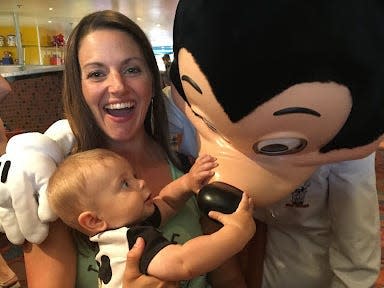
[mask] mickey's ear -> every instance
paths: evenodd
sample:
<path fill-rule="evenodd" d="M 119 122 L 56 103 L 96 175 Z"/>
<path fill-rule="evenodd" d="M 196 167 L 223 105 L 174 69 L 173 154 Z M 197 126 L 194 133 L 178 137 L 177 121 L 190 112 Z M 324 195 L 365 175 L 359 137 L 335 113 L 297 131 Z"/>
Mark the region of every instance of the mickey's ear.
<path fill-rule="evenodd" d="M 85 211 L 80 214 L 78 218 L 78 222 L 80 226 L 92 235 L 96 234 L 103 231 L 107 229 L 107 223 L 103 220 L 97 217 L 97 214 L 93 211 Z"/>

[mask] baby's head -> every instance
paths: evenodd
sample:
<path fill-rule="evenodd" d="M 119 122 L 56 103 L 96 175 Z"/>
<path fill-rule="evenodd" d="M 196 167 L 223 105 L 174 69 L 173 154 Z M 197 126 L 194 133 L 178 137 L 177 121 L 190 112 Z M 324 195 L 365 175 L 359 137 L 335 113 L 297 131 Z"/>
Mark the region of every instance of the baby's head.
<path fill-rule="evenodd" d="M 103 149 L 95 149 L 74 154 L 66 158 L 59 166 L 49 180 L 48 189 L 48 200 L 52 210 L 69 226 L 81 232 L 91 236 L 105 230 L 116 228 L 142 221 L 153 213 L 154 209 L 150 191 L 144 181 L 136 178 L 133 169 L 126 159 L 111 151 Z"/>

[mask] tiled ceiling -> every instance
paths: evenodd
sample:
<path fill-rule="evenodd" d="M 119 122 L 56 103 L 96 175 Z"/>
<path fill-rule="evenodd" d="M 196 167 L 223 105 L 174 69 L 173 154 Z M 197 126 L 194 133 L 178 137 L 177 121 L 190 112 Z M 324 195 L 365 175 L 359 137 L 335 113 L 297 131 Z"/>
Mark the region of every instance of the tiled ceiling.
<path fill-rule="evenodd" d="M 22 25 L 36 25 L 39 27 L 47 27 L 56 33 L 63 33 L 66 37 L 72 29 L 84 15 L 99 10 L 110 9 L 122 12 L 141 26 L 148 36 L 154 46 L 163 45 L 171 45 L 172 41 L 172 32 L 174 16 L 178 0 L 77 0 L 0 0 L 0 26 L 9 26 L 13 24 L 14 18 Z"/>

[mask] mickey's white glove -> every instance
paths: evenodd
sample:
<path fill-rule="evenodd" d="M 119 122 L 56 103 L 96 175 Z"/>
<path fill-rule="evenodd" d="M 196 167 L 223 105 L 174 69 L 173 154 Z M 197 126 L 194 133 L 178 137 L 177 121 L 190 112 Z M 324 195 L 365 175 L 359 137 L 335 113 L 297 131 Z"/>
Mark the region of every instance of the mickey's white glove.
<path fill-rule="evenodd" d="M 46 190 L 49 178 L 55 170 L 57 166 L 69 152 L 74 142 L 74 137 L 67 121 L 61 120 L 55 123 L 43 134 L 35 132 L 20 134 L 12 137 L 9 141 L 6 148 L 6 153 L 0 157 L 0 229 L 6 233 L 8 239 L 15 244 L 22 244 L 25 239 L 32 243 L 40 243 L 48 236 L 48 226 L 47 222 L 54 221 L 58 217 L 50 210 L 47 199 Z"/>

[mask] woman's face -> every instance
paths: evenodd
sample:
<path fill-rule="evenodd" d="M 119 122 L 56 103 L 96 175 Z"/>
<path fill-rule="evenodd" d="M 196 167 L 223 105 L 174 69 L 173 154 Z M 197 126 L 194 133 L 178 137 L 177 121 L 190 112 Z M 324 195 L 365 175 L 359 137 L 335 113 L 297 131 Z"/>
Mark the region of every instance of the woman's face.
<path fill-rule="evenodd" d="M 139 134 L 144 132 L 144 120 L 153 94 L 152 87 L 152 79 L 150 71 L 139 46 L 130 35 L 118 30 L 108 29 L 92 31 L 82 39 L 79 48 L 79 61 L 81 72 L 82 91 L 86 102 L 93 114 L 97 123 L 104 132 L 112 139 L 118 141 L 123 141 L 130 140 Z"/>

